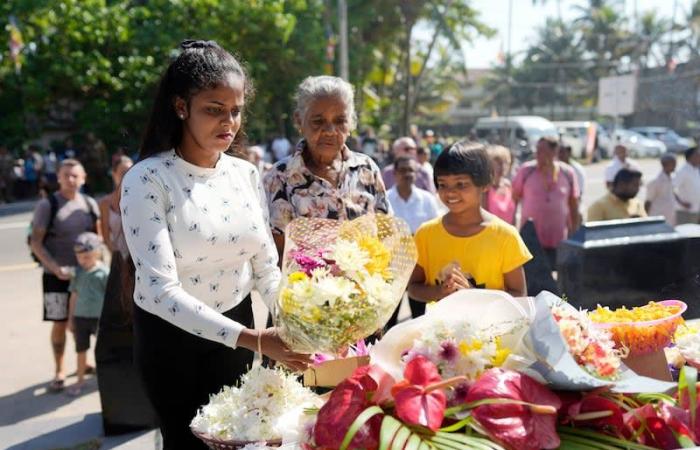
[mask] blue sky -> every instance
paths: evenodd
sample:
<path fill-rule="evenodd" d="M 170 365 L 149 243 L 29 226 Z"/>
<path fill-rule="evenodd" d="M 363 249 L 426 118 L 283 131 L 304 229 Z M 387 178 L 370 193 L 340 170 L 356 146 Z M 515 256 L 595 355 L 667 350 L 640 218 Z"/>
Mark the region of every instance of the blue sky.
<path fill-rule="evenodd" d="M 508 9 L 509 0 L 472 0 L 472 4 L 479 12 L 482 20 L 497 31 L 497 35 L 491 39 L 479 38 L 472 43 L 464 46 L 468 68 L 487 68 L 497 64 L 497 55 L 502 47 L 504 52 L 507 47 Z M 533 6 L 532 0 L 513 0 L 511 51 L 515 53 L 526 49 L 528 45 L 536 36 L 536 31 L 545 21 L 547 17 L 558 17 L 558 3 L 560 3 L 563 20 L 569 20 L 577 17 L 577 11 L 571 6 L 588 4 L 588 0 L 547 0 L 543 7 L 540 0 L 537 6 Z M 634 6 L 636 2 L 639 15 L 650 9 L 656 9 L 660 15 L 670 18 L 673 13 L 673 3 L 677 2 L 676 18 L 679 22 L 689 9 L 694 0 L 619 0 L 619 4 L 625 8 L 625 12 L 630 21 L 634 16 Z"/>

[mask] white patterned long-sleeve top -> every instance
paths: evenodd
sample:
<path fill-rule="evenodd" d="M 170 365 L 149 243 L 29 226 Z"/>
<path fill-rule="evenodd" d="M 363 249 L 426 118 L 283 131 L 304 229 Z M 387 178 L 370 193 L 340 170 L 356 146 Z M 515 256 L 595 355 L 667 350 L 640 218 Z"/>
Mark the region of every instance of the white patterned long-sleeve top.
<path fill-rule="evenodd" d="M 277 265 L 278 257 L 270 231 L 265 197 L 257 169 L 248 162 L 223 154 L 214 168 L 203 168 L 189 163 L 170 150 L 143 160 L 128 171 L 122 182 L 121 208 L 124 233 L 136 268 L 135 277 L 134 301 L 137 306 L 193 334 L 234 347 L 244 326 L 221 314 L 238 305 L 254 287 L 258 290 L 266 304 L 271 307 L 277 294 L 281 275 Z"/>

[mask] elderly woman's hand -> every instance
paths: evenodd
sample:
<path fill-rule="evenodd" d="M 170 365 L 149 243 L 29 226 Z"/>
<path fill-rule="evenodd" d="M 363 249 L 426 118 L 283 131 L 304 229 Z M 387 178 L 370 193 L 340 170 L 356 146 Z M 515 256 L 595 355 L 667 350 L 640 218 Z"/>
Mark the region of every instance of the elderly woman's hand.
<path fill-rule="evenodd" d="M 303 371 L 312 363 L 312 356 L 307 354 L 298 353 L 291 350 L 280 337 L 277 328 L 268 328 L 263 330 L 257 330 L 247 329 L 242 331 L 239 338 L 238 345 L 242 346 L 256 352 L 260 351 L 271 359 L 280 363 L 295 371 Z"/>

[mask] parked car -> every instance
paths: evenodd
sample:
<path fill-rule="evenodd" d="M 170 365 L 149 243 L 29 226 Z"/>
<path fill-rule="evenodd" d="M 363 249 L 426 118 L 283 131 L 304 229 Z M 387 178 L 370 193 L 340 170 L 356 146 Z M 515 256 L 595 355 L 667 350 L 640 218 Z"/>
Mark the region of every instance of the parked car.
<path fill-rule="evenodd" d="M 503 145 L 511 149 L 517 159 L 522 162 L 532 158 L 537 141 L 544 136 L 558 137 L 557 129 L 551 121 L 539 116 L 510 116 L 508 117 L 486 117 L 478 119 L 473 130 L 480 141 L 495 144 Z"/>
<path fill-rule="evenodd" d="M 630 156 L 639 158 L 640 157 L 658 157 L 667 151 L 666 145 L 662 142 L 658 140 L 648 138 L 634 131 L 618 128 L 614 129 L 614 140 L 616 144 L 621 144 L 628 148 Z"/>
<path fill-rule="evenodd" d="M 656 139 L 664 143 L 669 151 L 676 153 L 681 153 L 695 145 L 695 140 L 679 136 L 673 129 L 666 127 L 634 127 L 629 130 L 637 132 L 650 139 Z"/>
<path fill-rule="evenodd" d="M 563 143 L 572 147 L 572 155 L 577 159 L 584 161 L 598 161 L 603 158 L 607 158 L 612 152 L 612 141 L 608 133 L 603 126 L 594 121 L 559 121 L 554 123 L 557 128 L 560 139 Z M 587 147 L 589 136 L 593 136 L 594 142 L 592 154 L 586 154 Z"/>

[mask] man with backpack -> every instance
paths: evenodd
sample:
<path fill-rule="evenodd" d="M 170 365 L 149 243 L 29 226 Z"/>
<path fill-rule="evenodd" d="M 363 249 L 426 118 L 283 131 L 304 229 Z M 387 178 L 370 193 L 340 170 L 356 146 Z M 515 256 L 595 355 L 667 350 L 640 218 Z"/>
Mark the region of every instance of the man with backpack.
<path fill-rule="evenodd" d="M 543 137 L 538 141 L 536 149 L 536 160 L 523 164 L 518 171 L 513 181 L 513 197 L 516 203 L 522 203 L 521 216 L 521 226 L 531 219 L 533 220 L 538 239 L 547 257 L 552 268 L 556 268 L 556 249 L 561 241 L 574 231 L 579 221 L 578 205 L 580 196 L 578 184 L 575 173 L 569 165 L 556 160 L 558 145 L 556 138 L 552 137 Z"/>
<path fill-rule="evenodd" d="M 99 232 L 99 209 L 95 200 L 79 192 L 86 179 L 86 173 L 80 162 L 74 159 L 66 159 L 61 163 L 58 173 L 59 190 L 38 202 L 34 212 L 30 241 L 31 251 L 41 264 L 44 270 L 42 278 L 44 320 L 53 322 L 51 334 L 51 341 L 55 362 L 55 376 L 48 389 L 56 391 L 63 389 L 65 378 L 63 364 L 68 314 L 69 283 L 74 269 L 77 263 L 73 249 L 73 244 L 78 235 L 87 231 Z"/>

